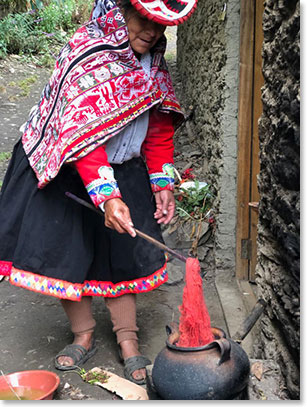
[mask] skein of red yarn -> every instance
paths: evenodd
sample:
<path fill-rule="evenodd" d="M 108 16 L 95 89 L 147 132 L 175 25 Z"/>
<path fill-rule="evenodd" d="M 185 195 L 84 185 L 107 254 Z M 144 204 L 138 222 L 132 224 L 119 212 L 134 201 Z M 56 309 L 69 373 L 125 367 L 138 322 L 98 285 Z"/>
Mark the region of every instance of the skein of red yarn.
<path fill-rule="evenodd" d="M 183 298 L 182 305 L 178 307 L 181 314 L 179 324 L 180 338 L 176 345 L 182 347 L 196 347 L 203 346 L 213 341 L 214 337 L 211 330 L 211 323 L 203 292 L 202 283 L 202 279 L 200 275 L 200 266 L 199 261 L 195 258 L 188 258 L 186 263 L 185 286 L 183 292 Z"/>

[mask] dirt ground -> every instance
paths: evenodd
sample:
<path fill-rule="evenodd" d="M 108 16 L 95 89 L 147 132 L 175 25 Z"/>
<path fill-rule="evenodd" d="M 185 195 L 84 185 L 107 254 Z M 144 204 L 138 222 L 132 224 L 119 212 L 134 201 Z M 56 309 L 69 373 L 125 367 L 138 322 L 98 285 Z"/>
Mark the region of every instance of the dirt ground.
<path fill-rule="evenodd" d="M 54 357 L 72 338 L 67 319 L 57 299 L 12 286 L 4 278 L 0 283 L 0 307 L 1 311 L 0 328 L 0 369 L 6 374 L 22 370 L 43 369 L 53 371 L 59 375 L 61 383 L 55 395 L 55 400 L 115 400 L 120 398 L 104 389 L 83 382 L 78 374 L 58 371 L 54 366 Z M 30 109 L 39 99 L 42 90 L 50 75 L 50 69 L 40 68 L 15 55 L 4 61 L 0 61 L 0 183 L 2 182 L 14 144 L 21 137 L 20 127 L 27 119 Z M 169 282 L 154 291 L 138 296 L 138 319 L 140 346 L 141 352 L 153 361 L 165 344 L 166 336 L 165 326 L 173 321 L 178 322 L 179 318 L 178 306 L 181 304 L 184 281 L 184 264 L 174 258 L 170 262 Z M 94 298 L 93 311 L 97 322 L 96 337 L 99 347 L 98 353 L 84 365 L 87 370 L 99 366 L 123 377 L 123 367 L 118 359 L 117 348 L 108 312 L 102 299 Z M 208 270 L 204 282 L 204 292 L 211 319 L 211 324 L 228 331 L 227 325 L 214 282 L 213 275 Z M 180 159 L 178 168 L 183 169 L 200 160 L 197 155 L 188 154 L 184 141 L 180 145 L 180 139 L 177 147 Z M 167 58 L 171 66 L 175 67 L 176 41 L 175 29 L 169 32 L 170 44 L 168 49 Z M 181 245 L 175 249 L 188 256 L 188 246 Z M 170 237 L 166 244 L 175 244 Z M 255 395 L 253 399 L 262 399 Z M 206 253 L 210 248 L 205 248 Z"/>
<path fill-rule="evenodd" d="M 4 373 L 33 369 L 47 369 L 55 372 L 60 376 L 61 384 L 55 396 L 56 400 L 117 400 L 117 396 L 101 388 L 84 383 L 77 373 L 68 373 L 57 371 L 54 367 L 54 357 L 72 338 L 67 320 L 57 299 L 12 286 L 3 279 L 0 285 L 0 307 L 1 311 L 0 328 L 0 366 Z M 39 99 L 42 90 L 50 75 L 50 69 L 41 68 L 23 60 L 17 56 L 12 56 L 4 61 L 0 61 L 0 182 L 2 182 L 14 145 L 21 135 L 19 128 L 27 119 L 30 109 Z M 182 300 L 184 267 L 178 260 L 173 260 L 171 276 L 169 282 L 153 292 L 138 296 L 138 323 L 140 330 L 140 350 L 152 360 L 164 346 L 166 338 L 165 326 L 179 317 L 178 308 Z M 95 357 L 86 363 L 85 368 L 89 369 L 96 366 L 101 366 L 123 377 L 123 368 L 118 359 L 117 348 L 113 334 L 108 312 L 102 300 L 94 298 L 93 310 L 97 323 L 97 339 L 99 350 Z M 206 297 L 207 303 L 215 303 L 215 312 L 212 308 L 211 315 L 212 323 L 227 330 L 221 309 L 213 287 L 208 287 Z M 168 59 L 174 58 L 175 53 L 174 42 L 173 47 L 168 49 Z"/>

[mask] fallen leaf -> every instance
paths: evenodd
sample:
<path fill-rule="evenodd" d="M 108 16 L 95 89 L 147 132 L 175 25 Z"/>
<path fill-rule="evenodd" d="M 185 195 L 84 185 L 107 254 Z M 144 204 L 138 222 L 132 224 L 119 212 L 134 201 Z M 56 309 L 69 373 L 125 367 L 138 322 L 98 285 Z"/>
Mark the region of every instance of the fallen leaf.
<path fill-rule="evenodd" d="M 263 373 L 263 364 L 260 362 L 255 362 L 251 367 L 251 373 L 260 381 L 262 377 Z"/>
<path fill-rule="evenodd" d="M 117 394 L 119 396 L 124 400 L 149 400 L 147 392 L 144 388 L 132 382 L 117 375 L 106 370 L 101 369 L 97 367 L 95 367 L 88 372 L 103 374 L 108 376 L 107 382 L 101 383 L 97 381 L 93 384 L 97 385 L 107 390 Z"/>
<path fill-rule="evenodd" d="M 258 389 L 259 395 L 261 400 L 267 400 L 267 398 L 264 393 L 260 388 L 259 391 Z"/>

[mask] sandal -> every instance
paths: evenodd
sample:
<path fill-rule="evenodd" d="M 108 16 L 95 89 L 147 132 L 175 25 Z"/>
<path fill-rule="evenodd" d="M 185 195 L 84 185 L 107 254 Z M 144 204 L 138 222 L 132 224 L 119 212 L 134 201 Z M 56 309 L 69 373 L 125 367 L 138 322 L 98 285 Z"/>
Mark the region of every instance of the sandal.
<path fill-rule="evenodd" d="M 122 354 L 120 347 L 119 348 L 119 356 L 120 360 L 124 365 L 124 374 L 125 378 L 131 381 L 136 384 L 141 385 L 146 383 L 146 378 L 145 378 L 138 380 L 133 377 L 132 374 L 137 370 L 145 368 L 148 364 L 149 365 L 153 363 L 146 357 L 141 355 L 134 356 L 126 359 L 123 359 Z"/>
<path fill-rule="evenodd" d="M 68 370 L 73 370 L 77 368 L 83 364 L 96 353 L 98 349 L 95 345 L 95 341 L 93 338 L 91 346 L 88 350 L 82 346 L 75 344 L 71 344 L 67 345 L 64 349 L 57 354 L 55 358 L 55 367 L 59 370 L 67 371 Z M 61 356 L 65 356 L 69 357 L 73 360 L 74 364 L 68 366 L 60 364 L 57 359 Z"/>

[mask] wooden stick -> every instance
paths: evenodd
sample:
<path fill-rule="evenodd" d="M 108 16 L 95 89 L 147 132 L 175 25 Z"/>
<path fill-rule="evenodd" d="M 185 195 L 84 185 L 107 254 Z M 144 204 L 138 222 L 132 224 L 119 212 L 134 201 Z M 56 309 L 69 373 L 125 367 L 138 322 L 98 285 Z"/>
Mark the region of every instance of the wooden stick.
<path fill-rule="evenodd" d="M 167 246 L 148 235 L 143 232 L 140 231 L 135 228 L 134 228 L 138 236 L 139 236 L 145 239 L 149 242 L 166 251 L 173 255 L 175 257 L 184 262 L 186 262 L 187 258 L 179 253 L 168 247 Z"/>
<path fill-rule="evenodd" d="M 254 307 L 251 312 L 243 322 L 241 326 L 234 336 L 231 338 L 238 343 L 241 343 L 253 327 L 259 318 L 263 311 L 266 305 L 265 301 L 263 299 L 259 299 Z"/>
<path fill-rule="evenodd" d="M 174 250 L 168 247 L 154 238 L 135 228 L 134 229 L 135 231 L 138 236 L 144 239 L 153 244 L 159 248 L 166 251 L 171 254 L 175 257 L 184 262 L 186 262 L 187 258 Z M 93 205 L 82 199 L 69 192 L 65 192 L 65 195 L 70 198 L 74 200 L 80 204 L 90 209 L 95 212 L 101 216 L 105 216 L 103 212 L 95 208 Z"/>

